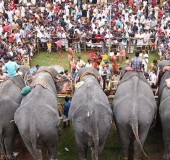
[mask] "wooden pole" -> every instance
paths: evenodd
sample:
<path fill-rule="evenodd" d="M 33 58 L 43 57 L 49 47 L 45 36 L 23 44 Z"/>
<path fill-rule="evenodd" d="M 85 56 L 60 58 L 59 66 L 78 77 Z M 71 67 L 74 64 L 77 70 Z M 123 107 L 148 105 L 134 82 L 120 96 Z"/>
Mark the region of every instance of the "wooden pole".
<path fill-rule="evenodd" d="M 108 55 L 110 55 L 111 47 L 111 15 L 112 5 L 110 3 L 110 15 L 109 28 L 109 42 Z"/>

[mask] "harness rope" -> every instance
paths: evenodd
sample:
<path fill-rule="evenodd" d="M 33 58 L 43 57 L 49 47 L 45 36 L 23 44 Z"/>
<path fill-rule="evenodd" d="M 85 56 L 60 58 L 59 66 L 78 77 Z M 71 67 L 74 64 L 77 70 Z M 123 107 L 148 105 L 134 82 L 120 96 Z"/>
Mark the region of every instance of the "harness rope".
<path fill-rule="evenodd" d="M 14 81 L 12 80 L 14 79 L 8 79 L 11 80 L 19 89 L 20 87 L 20 90 L 24 89 L 22 88 Z"/>
<path fill-rule="evenodd" d="M 48 89 L 52 94 L 53 92 L 47 87 L 46 82 L 42 77 L 39 77 L 38 79 L 37 77 L 37 81 L 36 79 L 34 83 L 31 87 L 31 88 L 35 88 L 37 85 L 41 85 L 44 89 Z M 53 74 L 49 71 L 47 70 L 43 70 L 38 72 L 37 73 L 37 74 L 43 72 L 48 73 L 52 78 L 54 82 L 55 82 Z"/>

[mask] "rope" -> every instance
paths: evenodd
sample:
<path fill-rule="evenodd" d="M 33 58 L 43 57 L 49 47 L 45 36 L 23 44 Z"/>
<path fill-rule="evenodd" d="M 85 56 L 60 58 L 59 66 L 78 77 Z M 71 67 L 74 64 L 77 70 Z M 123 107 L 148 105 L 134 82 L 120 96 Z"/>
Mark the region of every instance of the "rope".
<path fill-rule="evenodd" d="M 8 79 L 11 80 L 19 89 L 20 87 L 20 90 L 24 89 L 22 88 L 14 81 L 12 80 L 14 79 Z"/>

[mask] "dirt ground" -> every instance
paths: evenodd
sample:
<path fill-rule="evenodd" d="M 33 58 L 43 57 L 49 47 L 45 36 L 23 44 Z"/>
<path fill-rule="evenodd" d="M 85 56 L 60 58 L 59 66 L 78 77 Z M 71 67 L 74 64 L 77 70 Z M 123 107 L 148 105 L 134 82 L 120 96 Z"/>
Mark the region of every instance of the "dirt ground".
<path fill-rule="evenodd" d="M 23 141 L 22 141 L 20 136 L 17 136 L 17 138 L 15 144 L 15 152 L 18 152 L 20 154 L 17 156 L 17 160 L 32 160 L 32 158 L 29 153 L 24 144 Z"/>
<path fill-rule="evenodd" d="M 19 153 L 18 157 L 17 155 L 17 160 L 33 160 L 30 154 L 24 144 L 20 136 L 18 135 L 16 139 L 15 146 L 15 152 Z M 42 160 L 47 160 L 47 155 L 45 149 L 43 149 L 42 154 L 43 152 L 43 157 L 44 159 Z"/>
<path fill-rule="evenodd" d="M 20 136 L 17 136 L 16 142 L 15 145 L 15 152 L 18 152 L 20 154 L 17 156 L 17 160 L 32 160 L 31 156 L 30 155 L 23 142 L 22 141 Z"/>

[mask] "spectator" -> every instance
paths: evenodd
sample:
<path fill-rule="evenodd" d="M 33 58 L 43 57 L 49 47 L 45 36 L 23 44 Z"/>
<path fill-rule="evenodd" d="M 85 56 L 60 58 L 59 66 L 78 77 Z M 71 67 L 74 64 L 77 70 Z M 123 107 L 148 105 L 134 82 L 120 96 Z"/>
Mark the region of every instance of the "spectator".
<path fill-rule="evenodd" d="M 69 67 L 72 71 L 72 69 L 74 66 L 73 67 L 74 61 L 74 51 L 70 46 L 68 49 L 68 59 L 69 63 Z"/>
<path fill-rule="evenodd" d="M 135 54 L 135 56 L 136 57 L 132 58 L 131 62 L 131 66 L 133 70 L 137 71 L 141 71 L 142 67 L 142 60 L 139 56 L 139 55 L 140 54 L 138 50 Z"/>
<path fill-rule="evenodd" d="M 66 96 L 65 99 L 64 109 L 63 114 L 63 128 L 66 128 L 66 121 L 68 121 L 68 126 L 70 126 L 70 121 L 68 119 L 68 115 L 71 103 L 70 99 L 68 99 L 70 98 Z"/>
<path fill-rule="evenodd" d="M 50 41 L 48 42 L 47 43 L 47 52 L 50 53 L 51 53 L 51 49 L 52 45 Z"/>
<path fill-rule="evenodd" d="M 5 57 L 4 58 L 4 64 L 5 62 L 4 68 L 4 72 L 7 72 L 8 73 L 8 77 L 10 78 L 16 76 L 17 74 L 17 70 L 19 69 L 19 65 L 15 62 L 10 60 L 10 58 L 11 57 L 7 56 Z"/>
<path fill-rule="evenodd" d="M 5 74 L 1 68 L 0 70 L 0 81 L 3 81 L 7 79 L 8 75 L 6 72 Z"/>
<path fill-rule="evenodd" d="M 152 63 L 150 64 L 149 73 L 153 71 L 151 70 L 156 70 L 157 72 L 157 63 L 158 65 L 157 60 L 154 59 Z"/>
<path fill-rule="evenodd" d="M 105 65 L 106 72 L 107 76 L 106 77 L 108 81 L 111 77 L 112 73 L 112 66 L 108 63 L 110 62 L 106 62 Z"/>
<path fill-rule="evenodd" d="M 56 51 L 57 51 L 60 58 L 62 58 L 62 41 L 60 40 L 59 39 L 56 43 Z"/>
<path fill-rule="evenodd" d="M 156 70 L 154 69 L 149 73 L 150 83 L 156 85 L 157 79 L 157 77 Z"/>
<path fill-rule="evenodd" d="M 111 63 L 112 61 L 112 67 L 113 73 L 116 73 L 118 68 L 117 57 L 116 58 L 117 52 L 114 52 L 114 56 L 113 54 L 110 58 Z"/>
<path fill-rule="evenodd" d="M 75 30 L 74 39 L 74 48 L 76 52 L 81 52 L 80 47 L 80 35 L 77 30 Z"/>
<path fill-rule="evenodd" d="M 91 59 L 88 59 L 86 64 L 85 67 L 93 67 Z"/>
<path fill-rule="evenodd" d="M 65 70 L 64 72 L 64 76 L 65 76 L 70 80 L 72 80 L 72 77 L 68 70 Z"/>
<path fill-rule="evenodd" d="M 89 3 L 83 3 L 79 0 L 68 3 L 61 1 L 40 1 L 40 3 L 35 3 L 38 1 L 32 0 L 31 1 L 23 0 L 18 2 L 21 6 L 15 6 L 13 1 L 8 1 L 8 6 L 5 5 L 5 1 L 0 0 L 0 13 L 2 13 L 0 17 L 0 58 L 4 58 L 6 54 L 10 55 L 16 60 L 18 64 L 29 64 L 32 56 L 38 51 L 38 43 L 46 51 L 51 53 L 51 47 L 56 41 L 56 49 L 61 57 L 61 49 L 64 49 L 70 53 L 68 54 L 69 64 L 71 69 L 75 67 L 74 52 L 74 48 L 76 52 L 80 52 L 82 47 L 85 51 L 91 47 L 98 50 L 102 50 L 102 54 L 106 53 L 106 49 L 114 47 L 120 54 L 116 56 L 124 57 L 126 48 L 128 53 L 133 53 L 137 45 L 138 49 L 148 49 L 148 43 L 152 51 L 159 49 L 160 58 L 164 57 L 170 51 L 170 38 L 169 11 L 168 1 L 163 4 L 165 5 L 155 5 L 156 0 L 150 3 L 145 0 L 130 0 L 127 5 L 121 1 L 116 1 L 116 7 L 112 7 L 112 5 L 105 5 L 103 0 L 99 0 L 97 5 L 92 5 Z M 97 58 L 94 64 L 94 68 L 103 67 L 102 60 Z M 111 21 L 111 28 L 107 26 Z M 109 13 L 110 9 L 112 14 L 111 18 Z M 80 61 L 80 66 L 85 65 Z M 25 57 L 29 57 L 27 63 Z M 35 4 L 35 8 L 31 6 Z M 73 47 L 72 51 L 69 47 Z M 144 66 L 146 72 L 146 65 L 145 67 Z"/>
<path fill-rule="evenodd" d="M 77 74 L 76 69 L 77 68 L 73 68 L 71 72 L 72 79 L 74 80 Z"/>
<path fill-rule="evenodd" d="M 80 61 L 80 66 L 83 67 L 87 64 L 82 60 L 80 56 L 78 56 L 78 60 Z"/>
<path fill-rule="evenodd" d="M 144 55 L 142 61 L 142 65 L 143 63 L 145 71 L 146 73 L 148 68 L 148 64 L 149 60 L 148 59 L 149 57 L 147 53 L 145 54 Z"/>
<path fill-rule="evenodd" d="M 125 57 L 126 61 L 125 59 L 125 65 L 130 65 L 130 60 L 128 56 Z"/>

